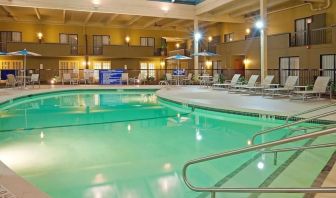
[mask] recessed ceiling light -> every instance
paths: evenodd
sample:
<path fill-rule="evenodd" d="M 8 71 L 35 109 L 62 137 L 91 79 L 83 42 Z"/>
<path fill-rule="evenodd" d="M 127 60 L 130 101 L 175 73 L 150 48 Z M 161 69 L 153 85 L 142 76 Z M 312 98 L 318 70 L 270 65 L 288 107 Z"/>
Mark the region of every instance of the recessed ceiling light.
<path fill-rule="evenodd" d="M 170 8 L 168 7 L 170 6 L 162 6 L 161 9 L 162 11 L 167 12 L 168 12 Z"/>

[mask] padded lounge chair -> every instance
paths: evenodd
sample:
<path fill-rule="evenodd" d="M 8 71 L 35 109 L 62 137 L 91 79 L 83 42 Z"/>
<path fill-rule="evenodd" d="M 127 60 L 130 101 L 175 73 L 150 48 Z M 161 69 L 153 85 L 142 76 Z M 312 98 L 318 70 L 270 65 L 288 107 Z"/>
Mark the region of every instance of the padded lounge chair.
<path fill-rule="evenodd" d="M 294 88 L 298 81 L 298 76 L 289 76 L 286 81 L 284 87 L 280 87 L 264 89 L 263 94 L 264 95 L 268 93 L 273 97 L 277 95 L 283 95 L 281 94 L 286 93 L 288 96 L 294 89 Z M 276 86 L 279 86 L 279 84 L 276 84 Z"/>
<path fill-rule="evenodd" d="M 213 84 L 213 89 L 218 89 L 229 88 L 233 86 L 237 85 L 239 79 L 241 75 L 242 74 L 235 74 L 232 79 L 233 80 L 227 80 L 223 83 L 219 83 Z"/>
<path fill-rule="evenodd" d="M 327 88 L 331 77 L 319 76 L 315 81 L 313 88 L 313 90 L 305 91 L 294 91 L 290 98 L 291 99 L 295 99 L 298 95 L 299 97 L 299 98 L 304 100 L 309 98 L 318 97 L 316 98 L 321 98 L 321 94 L 323 94 L 327 93 Z M 331 97 L 331 91 L 330 93 L 330 99 Z"/>
<path fill-rule="evenodd" d="M 264 89 L 269 88 L 270 88 L 272 82 L 274 78 L 274 75 L 268 75 L 260 85 L 249 87 L 248 85 L 245 89 L 249 90 L 248 91 L 248 92 L 253 93 L 257 93 L 259 89 L 262 93 Z"/>
<path fill-rule="evenodd" d="M 259 75 L 252 75 L 249 80 L 247 84 L 245 85 L 236 85 L 232 86 L 230 90 L 228 91 L 233 92 L 241 92 L 245 90 L 245 88 L 250 87 L 255 87 L 257 81 L 259 77 Z"/>

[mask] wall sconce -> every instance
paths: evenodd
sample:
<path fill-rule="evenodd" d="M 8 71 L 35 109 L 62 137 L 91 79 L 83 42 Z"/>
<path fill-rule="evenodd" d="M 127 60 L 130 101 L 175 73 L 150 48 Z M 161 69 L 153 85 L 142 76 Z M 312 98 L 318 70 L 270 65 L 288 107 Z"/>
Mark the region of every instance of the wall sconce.
<path fill-rule="evenodd" d="M 180 48 L 180 44 L 178 43 L 176 43 L 175 47 L 176 45 L 176 49 L 179 49 Z"/>
<path fill-rule="evenodd" d="M 250 60 L 247 58 L 246 57 L 243 61 L 244 65 L 247 66 L 250 64 Z"/>
<path fill-rule="evenodd" d="M 206 64 L 208 70 L 209 68 L 210 70 L 210 68 L 212 65 L 212 61 L 211 60 L 207 60 L 205 64 Z"/>
<path fill-rule="evenodd" d="M 245 30 L 247 35 L 249 35 L 251 32 L 250 28 L 248 28 Z"/>
<path fill-rule="evenodd" d="M 125 39 L 127 45 L 129 46 L 130 38 L 129 36 L 126 36 Z"/>
<path fill-rule="evenodd" d="M 161 68 L 163 69 L 165 65 L 165 61 L 162 60 L 160 63 Z"/>
<path fill-rule="evenodd" d="M 208 42 L 212 42 L 213 38 L 214 37 L 210 36 L 208 38 Z"/>
<path fill-rule="evenodd" d="M 39 43 L 41 43 L 43 38 L 43 33 L 42 32 L 38 32 L 37 35 L 37 37 L 39 41 Z"/>
<path fill-rule="evenodd" d="M 127 70 L 128 66 L 126 65 L 124 65 L 124 70 Z"/>

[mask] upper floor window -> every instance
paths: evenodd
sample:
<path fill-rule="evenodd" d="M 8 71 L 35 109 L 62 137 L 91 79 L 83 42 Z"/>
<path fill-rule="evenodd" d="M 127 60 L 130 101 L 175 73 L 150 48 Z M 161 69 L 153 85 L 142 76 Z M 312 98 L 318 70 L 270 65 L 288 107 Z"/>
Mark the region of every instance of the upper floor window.
<path fill-rule="evenodd" d="M 93 54 L 96 55 L 101 55 L 103 52 L 103 46 L 106 45 L 110 45 L 110 36 L 108 35 L 94 35 L 93 38 Z"/>
<path fill-rule="evenodd" d="M 0 51 L 7 51 L 7 42 L 22 42 L 22 34 L 21 32 L 11 31 L 0 31 Z"/>
<path fill-rule="evenodd" d="M 61 44 L 69 44 L 71 48 L 71 54 L 78 54 L 78 35 L 76 34 L 69 34 L 61 33 L 60 36 L 59 40 Z"/>
<path fill-rule="evenodd" d="M 152 37 L 140 37 L 140 45 L 143 46 L 150 46 L 154 47 L 155 45 L 155 39 Z"/>
<path fill-rule="evenodd" d="M 224 37 L 224 42 L 229 42 L 233 41 L 234 37 L 234 33 L 228 33 L 230 34 L 225 34 Z"/>

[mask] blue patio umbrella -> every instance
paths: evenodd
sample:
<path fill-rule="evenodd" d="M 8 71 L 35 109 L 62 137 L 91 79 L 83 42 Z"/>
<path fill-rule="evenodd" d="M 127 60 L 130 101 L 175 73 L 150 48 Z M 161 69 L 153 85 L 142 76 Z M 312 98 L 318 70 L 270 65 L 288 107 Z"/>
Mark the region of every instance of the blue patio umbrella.
<path fill-rule="evenodd" d="M 32 52 L 29 51 L 25 49 L 23 50 L 12 52 L 7 53 L 7 55 L 20 56 L 24 56 L 24 80 L 23 78 L 24 82 L 24 87 L 26 87 L 26 60 L 27 56 L 40 56 L 42 55 Z"/>
<path fill-rule="evenodd" d="M 203 52 L 199 52 L 192 55 L 193 56 L 200 56 L 205 57 L 205 60 L 203 61 L 206 61 L 206 57 L 210 57 L 219 56 L 219 54 L 214 53 L 206 51 L 205 49 Z"/>
<path fill-rule="evenodd" d="M 165 58 L 168 60 L 177 60 L 177 69 L 179 72 L 179 61 L 182 60 L 189 60 L 193 58 L 190 58 L 190 57 L 178 54 L 176 55 Z M 178 79 L 178 86 L 179 84 L 179 77 Z"/>
<path fill-rule="evenodd" d="M 201 52 L 197 53 L 196 53 L 191 56 L 199 56 L 208 57 L 219 56 L 219 54 L 214 53 L 206 51 Z"/>

